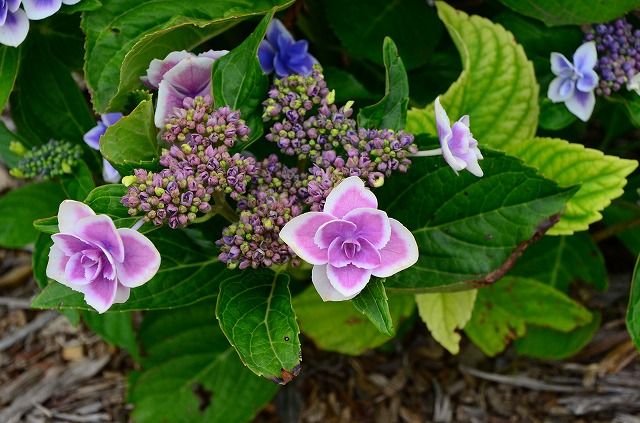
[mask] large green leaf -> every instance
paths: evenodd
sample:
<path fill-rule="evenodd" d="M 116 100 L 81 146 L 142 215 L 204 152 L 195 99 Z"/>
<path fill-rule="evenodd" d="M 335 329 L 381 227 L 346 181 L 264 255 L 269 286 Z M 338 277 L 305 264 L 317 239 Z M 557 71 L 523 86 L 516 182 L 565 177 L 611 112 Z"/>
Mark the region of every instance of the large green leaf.
<path fill-rule="evenodd" d="M 84 200 L 95 187 L 95 184 L 90 170 L 86 162 L 80 161 L 73 169 L 72 173 L 68 175 L 64 175 L 61 179 L 62 188 L 67 198 L 80 201 Z"/>
<path fill-rule="evenodd" d="M 626 183 L 626 177 L 637 168 L 638 162 L 634 160 L 628 160 L 606 155 L 598 150 L 586 148 L 580 144 L 573 144 L 563 140 L 547 138 L 535 138 L 508 145 L 505 150 L 523 160 L 527 165 L 537 168 L 542 175 L 557 182 L 561 186 L 566 187 L 580 184 L 580 188 L 568 203 L 560 222 L 550 230 L 550 234 L 571 234 L 576 231 L 586 230 L 590 224 L 602 218 L 601 211 L 611 203 L 612 199 L 616 198 L 623 194 L 623 188 Z"/>
<path fill-rule="evenodd" d="M 135 360 L 139 360 L 140 357 L 138 345 L 136 341 L 136 335 L 133 324 L 133 314 L 130 312 L 112 312 L 101 314 L 90 311 L 83 311 L 82 316 L 83 320 L 88 327 L 106 341 L 127 351 Z"/>
<path fill-rule="evenodd" d="M 444 293 L 429 293 L 416 295 L 416 302 L 418 306 L 419 314 L 434 338 L 437 341 L 452 354 L 458 354 L 461 337 L 455 330 L 464 328 L 471 317 L 474 307 L 478 290 L 467 290 L 467 291 Z"/>
<path fill-rule="evenodd" d="M 182 231 L 163 228 L 146 234 L 158 249 L 162 258 L 161 266 L 157 274 L 143 286 L 131 290 L 131 295 L 127 303 L 114 305 L 110 310 L 119 311 L 167 309 L 185 306 L 217 296 L 220 283 L 227 280 L 234 281 L 242 279 L 243 273 L 229 271 L 224 264 L 217 261 L 216 252 L 212 249 L 204 249 Z M 34 300 L 32 306 L 36 308 L 56 308 L 61 309 L 74 308 L 86 310 L 91 309 L 84 301 L 82 295 L 61 284 L 52 281 Z"/>
<path fill-rule="evenodd" d="M 533 239 L 537 239 L 556 222 L 566 203 L 576 189 L 559 188 L 555 183 L 544 178 L 518 160 L 500 153 L 484 150 L 485 159 L 481 161 L 485 177 L 478 178 L 465 171 L 457 175 L 440 157 L 415 159 L 407 175 L 400 178 L 389 178 L 379 192 L 382 208 L 412 231 L 418 244 L 420 255 L 415 265 L 387 279 L 385 284 L 387 288 L 424 292 L 467 289 L 495 282 L 511 268 L 517 258 Z"/>
<path fill-rule="evenodd" d="M 401 0 L 397 1 L 377 0 L 351 0 L 346 2 L 339 0 L 329 0 L 325 2 L 329 23 L 344 46 L 354 57 L 369 59 L 374 62 L 382 64 L 378 49 L 386 35 L 395 40 L 408 68 L 412 69 L 425 64 L 428 58 L 435 48 L 442 34 L 442 27 L 432 7 L 422 0 Z"/>
<path fill-rule="evenodd" d="M 540 20 L 549 26 L 562 25 L 577 25 L 600 22 L 607 22 L 625 14 L 626 13 L 640 7 L 640 1 L 636 0 L 606 0 L 608 1 L 597 0 L 500 0 L 503 4 L 516 11 L 523 14 Z"/>
<path fill-rule="evenodd" d="M 506 277 L 493 285 L 479 290 L 474 310 L 471 319 L 464 329 L 469 338 L 484 352 L 488 355 L 493 356 L 504 350 L 511 340 L 521 337 L 526 333 L 527 325 L 531 324 L 536 326 L 550 328 L 560 331 L 567 332 L 590 322 L 592 317 L 590 312 L 561 292 L 547 285 L 531 279 L 515 277 Z"/>
<path fill-rule="evenodd" d="M 190 49 L 246 18 L 266 13 L 273 8 L 283 8 L 290 4 L 292 0 L 257 0 L 249 2 L 241 0 L 194 0 L 186 2 L 179 2 L 168 0 L 157 0 L 153 2 L 141 2 L 137 0 L 112 0 L 104 3 L 103 7 L 83 14 L 82 27 L 86 34 L 85 74 L 95 108 L 100 114 L 110 109 L 118 109 L 125 101 L 127 92 L 139 85 L 137 78 L 144 74 L 151 60 L 155 58 L 162 58 L 171 51 L 183 49 Z"/>
<path fill-rule="evenodd" d="M 222 330 L 238 353 L 244 364 L 256 374 L 285 384 L 300 371 L 301 354 L 298 325 L 291 303 L 288 275 L 265 270 L 250 270 L 244 272 L 234 271 L 241 277 L 222 281 L 216 309 L 216 314 Z"/>
<path fill-rule="evenodd" d="M 11 106 L 12 116 L 21 134 L 26 138 L 43 143 L 53 138 L 81 143 L 84 134 L 95 125 L 95 121 L 91 113 L 84 96 L 71 74 L 70 70 L 57 58 L 47 40 L 41 37 L 33 37 L 27 44 L 14 91 L 11 96 Z"/>
<path fill-rule="evenodd" d="M 242 118 L 246 120 L 251 129 L 251 138 L 255 140 L 262 134 L 263 125 L 261 117 L 263 111 L 259 106 L 264 98 L 268 87 L 268 78 L 263 72 L 257 57 L 257 50 L 265 35 L 268 26 L 273 16 L 272 10 L 261 21 L 251 35 L 229 53 L 216 61 L 212 68 L 212 91 L 214 101 L 217 107 L 226 105 L 235 110 L 240 110 Z"/>
<path fill-rule="evenodd" d="M 631 288 L 629 302 L 626 317 L 627 328 L 632 340 L 637 348 L 640 349 L 640 257 L 639 257 L 635 267 L 631 283 Z"/>
<path fill-rule="evenodd" d="M 380 332 L 373 323 L 347 302 L 323 302 L 313 286 L 309 286 L 305 291 L 295 297 L 293 301 L 294 308 L 304 335 L 310 338 L 320 349 L 334 351 L 350 355 L 359 355 L 370 349 L 375 348 L 389 341 L 391 337 Z M 413 296 L 407 295 L 389 295 L 389 308 L 391 316 L 397 327 L 412 314 L 415 307 L 415 302 Z"/>
<path fill-rule="evenodd" d="M 537 280 L 566 293 L 572 284 L 579 281 L 590 285 L 599 291 L 605 291 L 609 282 L 603 256 L 595 243 L 587 233 L 580 233 L 572 236 L 545 237 L 527 249 L 511 271 L 510 275 L 526 277 Z"/>
<path fill-rule="evenodd" d="M 439 15 L 450 34 L 460 53 L 463 65 L 463 70 L 459 78 L 440 98 L 452 121 L 464 115 L 469 115 L 473 134 L 480 144 L 500 149 L 511 143 L 531 138 L 535 133 L 539 115 L 538 98 L 539 87 L 536 80 L 532 63 L 528 60 L 522 47 L 516 43 L 512 34 L 499 25 L 479 16 L 470 16 L 454 9 L 440 0 L 437 5 Z M 433 103 L 424 109 L 411 109 L 408 113 L 407 129 L 415 134 L 422 133 L 436 134 Z"/>
<path fill-rule="evenodd" d="M 603 211 L 603 221 L 607 226 L 607 231 L 611 231 L 611 235 L 617 236 L 620 240 L 634 256 L 640 255 L 640 207 L 639 203 L 640 175 L 634 174 L 629 179 L 629 183 L 625 188 L 625 192 L 623 196 L 613 201 L 613 203 Z"/>
<path fill-rule="evenodd" d="M 248 423 L 269 401 L 278 390 L 278 385 L 257 377 L 243 366 L 216 323 L 213 303 L 206 302 L 197 305 L 167 312 L 146 314 L 141 327 L 139 335 L 145 355 L 142 361 L 142 369 L 133 375 L 129 398 L 134 405 L 132 416 L 134 422 L 143 423 L 170 422 L 175 423 Z"/>
<path fill-rule="evenodd" d="M 365 288 L 354 298 L 352 302 L 355 308 L 367 317 L 376 327 L 380 331 L 386 335 L 392 336 L 394 332 L 393 323 L 389 308 L 387 295 L 384 287 L 383 280 L 378 278 L 372 278 Z"/>
<path fill-rule="evenodd" d="M 36 241 L 38 233 L 33 226 L 33 221 L 57 213 L 59 205 L 66 197 L 59 184 L 48 181 L 31 184 L 15 189 L 0 197 L 0 214 L 3 218 L 0 222 L 0 246 L 7 248 L 20 248 Z"/>
<path fill-rule="evenodd" d="M 157 132 L 154 122 L 154 108 L 151 100 L 143 100 L 129 115 L 122 117 L 119 121 L 107 128 L 106 132 L 100 139 L 100 150 L 104 158 L 108 160 L 115 168 L 126 170 L 151 162 L 158 157 L 159 146 L 157 140 Z"/>
<path fill-rule="evenodd" d="M 1 45 L 0 48 L 0 110 L 4 108 L 11 92 L 13 89 L 18 72 L 20 62 L 21 52 L 19 48 Z"/>
<path fill-rule="evenodd" d="M 358 115 L 358 126 L 366 128 L 384 128 L 396 130 L 403 129 L 406 123 L 407 115 L 407 109 L 409 98 L 409 87 L 407 75 L 403 62 L 399 55 L 396 46 L 391 38 L 385 36 L 383 47 L 383 55 L 386 72 L 386 85 L 384 97 L 377 103 L 361 109 Z"/>

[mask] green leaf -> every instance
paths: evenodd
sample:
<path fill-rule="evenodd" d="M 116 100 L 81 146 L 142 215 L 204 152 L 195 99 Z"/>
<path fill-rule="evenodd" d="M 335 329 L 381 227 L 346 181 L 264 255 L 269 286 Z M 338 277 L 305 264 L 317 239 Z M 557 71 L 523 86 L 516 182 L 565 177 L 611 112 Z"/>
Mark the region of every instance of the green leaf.
<path fill-rule="evenodd" d="M 511 340 L 521 337 L 525 334 L 529 324 L 567 332 L 590 322 L 592 318 L 591 313 L 582 306 L 561 292 L 545 284 L 530 279 L 507 276 L 493 285 L 479 290 L 474 310 L 471 319 L 464 329 L 469 338 L 486 354 L 492 356 L 497 354 L 504 350 Z"/>
<path fill-rule="evenodd" d="M 393 336 L 394 332 L 392 317 L 389 310 L 388 299 L 382 279 L 374 277 L 358 295 L 354 298 L 352 302 L 355 308 L 369 319 L 379 331 L 388 336 Z"/>
<path fill-rule="evenodd" d="M 376 95 L 371 92 L 352 74 L 342 69 L 333 67 L 327 67 L 322 69 L 328 86 L 335 90 L 335 103 L 344 103 L 350 100 L 376 100 Z"/>
<path fill-rule="evenodd" d="M 269 84 L 268 78 L 263 72 L 257 57 L 257 50 L 265 35 L 269 23 L 273 17 L 274 11 L 270 11 L 261 21 L 251 35 L 244 40 L 241 44 L 226 55 L 214 62 L 212 69 L 212 89 L 214 102 L 217 107 L 226 105 L 235 110 L 240 110 L 241 115 L 251 129 L 250 136 L 252 140 L 258 139 L 262 133 L 263 125 L 261 116 L 262 111 L 259 106 L 264 99 Z"/>
<path fill-rule="evenodd" d="M 539 88 L 532 63 L 528 60 L 522 47 L 516 43 L 512 34 L 499 25 L 479 16 L 470 16 L 454 9 L 440 0 L 437 5 L 439 15 L 444 23 L 461 55 L 463 70 L 458 79 L 441 97 L 441 101 L 451 120 L 456 120 L 464 115 L 470 115 L 472 133 L 481 144 L 500 150 L 509 144 L 532 138 L 536 131 L 539 111 L 538 104 L 538 96 Z M 423 109 L 412 109 L 408 111 L 407 130 L 416 134 L 425 133 L 436 135 L 434 111 L 432 104 Z"/>
<path fill-rule="evenodd" d="M 220 283 L 226 280 L 234 281 L 243 278 L 243 273 L 229 271 L 224 264 L 217 261 L 217 253 L 212 249 L 204 249 L 195 242 L 183 231 L 164 228 L 146 234 L 159 250 L 162 259 L 159 271 L 151 280 L 142 286 L 131 290 L 130 298 L 126 303 L 114 305 L 109 311 L 121 311 L 167 309 L 190 305 L 206 299 L 216 297 Z M 83 295 L 57 282 L 51 282 L 34 300 L 31 305 L 35 308 L 75 309 L 92 310 L 84 301 Z"/>
<path fill-rule="evenodd" d="M 108 128 L 100 140 L 100 150 L 104 158 L 118 169 L 130 169 L 141 166 L 145 162 L 149 163 L 158 157 L 157 130 L 153 121 L 154 111 L 152 100 L 143 100 L 129 115 L 125 116 Z"/>
<path fill-rule="evenodd" d="M 477 294 L 477 290 L 469 290 L 465 291 L 448 293 L 429 293 L 416 295 L 416 302 L 418 306 L 419 314 L 434 338 L 437 341 L 452 354 L 458 354 L 461 337 L 455 329 L 463 329 L 471 317 L 476 299 Z"/>
<path fill-rule="evenodd" d="M 640 7 L 640 2 L 637 0 L 609 0 L 605 1 L 597 0 L 500 0 L 503 4 L 516 11 L 523 14 L 540 20 L 549 26 L 564 25 L 576 25 L 605 22 L 612 20 L 627 13 L 628 12 Z"/>
<path fill-rule="evenodd" d="M 214 305 L 208 301 L 193 307 L 187 307 L 167 312 L 146 314 L 139 333 L 145 355 L 142 360 L 142 369 L 134 374 L 131 380 L 129 399 L 134 405 L 132 416 L 134 422 L 141 423 L 171 422 L 176 423 L 244 423 L 249 421 L 268 403 L 278 390 L 278 385 L 257 377 L 243 366 L 216 323 L 214 315 Z"/>
<path fill-rule="evenodd" d="M 542 98 L 540 105 L 540 118 L 539 124 L 541 128 L 549 130 L 560 130 L 565 128 L 577 121 L 577 117 L 570 112 L 563 103 L 553 103 L 547 98 Z"/>
<path fill-rule="evenodd" d="M 73 173 L 69 175 L 66 175 L 61 178 L 62 188 L 67 198 L 80 201 L 84 200 L 91 191 L 96 187 L 90 170 L 85 162 L 81 160 L 73 169 Z"/>
<path fill-rule="evenodd" d="M 21 56 L 21 50 L 18 48 L 8 46 L 0 45 L 0 74 L 3 78 L 0 78 L 0 110 L 2 110 L 6 104 L 13 89 L 18 72 Z"/>
<path fill-rule="evenodd" d="M 626 324 L 631 338 L 635 346 L 640 350 L 640 269 L 640 257 L 639 257 L 635 267 L 631 283 L 630 297 L 626 317 Z"/>
<path fill-rule="evenodd" d="M 612 231 L 634 256 L 640 255 L 640 207 L 638 203 L 640 199 L 638 190 L 640 186 L 640 175 L 634 174 L 629 179 L 629 183 L 625 188 L 625 192 L 622 197 L 617 199 L 608 207 L 603 212 L 603 221 L 607 226 L 607 231 Z"/>
<path fill-rule="evenodd" d="M 600 327 L 601 321 L 601 316 L 599 312 L 592 312 L 592 320 L 585 325 L 580 326 L 569 332 L 563 332 L 533 325 L 527 327 L 526 335 L 522 338 L 515 340 L 514 344 L 518 354 L 540 359 L 553 360 L 564 360 L 576 354 L 586 346 L 597 332 Z"/>
<path fill-rule="evenodd" d="M 4 163 L 9 168 L 16 166 L 22 157 L 11 151 L 10 148 L 11 143 L 15 141 L 22 143 L 27 149 L 33 145 L 30 142 L 9 130 L 4 122 L 0 120 L 0 161 Z"/>
<path fill-rule="evenodd" d="M 568 294 L 571 284 L 579 281 L 589 284 L 599 291 L 606 291 L 608 284 L 608 278 L 603 256 L 597 246 L 588 233 L 580 233 L 572 236 L 544 237 L 539 241 L 529 247 L 518 261 L 510 273 L 514 276 L 521 276 L 537 280 Z"/>
<path fill-rule="evenodd" d="M 396 130 L 404 129 L 407 119 L 407 109 L 409 98 L 409 87 L 407 75 L 403 62 L 399 55 L 396 46 L 391 38 L 385 36 L 383 47 L 383 55 L 386 72 L 386 82 L 385 95 L 378 103 L 361 109 L 357 117 L 359 127 L 372 128 L 384 128 Z"/>
<path fill-rule="evenodd" d="M 83 13 L 82 27 L 86 34 L 85 74 L 95 108 L 100 113 L 118 109 L 125 103 L 128 92 L 141 86 L 138 78 L 144 75 L 152 59 L 165 57 L 171 51 L 185 49 L 190 50 L 203 42 L 247 18 L 266 13 L 275 7 L 279 9 L 290 5 L 292 0 L 256 0 L 249 2 L 241 0 L 194 0 L 182 3 L 169 0 L 157 0 L 151 3 L 134 0 L 107 1 L 97 10 Z"/>
<path fill-rule="evenodd" d="M 20 132 L 25 138 L 29 138 L 40 143 L 48 142 L 52 138 L 82 143 L 84 134 L 95 125 L 95 120 L 79 87 L 71 75 L 70 70 L 59 60 L 50 47 L 48 41 L 42 37 L 30 37 L 21 65 L 20 70 L 11 99 L 12 116 Z"/>
<path fill-rule="evenodd" d="M 59 205 L 66 197 L 59 184 L 51 182 L 40 182 L 31 184 L 15 189 L 0 197 L 0 216 L 2 216 L 2 223 L 0 223 L 0 246 L 7 248 L 21 248 L 35 242 L 38 234 L 33 225 L 33 221 L 57 213 Z"/>
<path fill-rule="evenodd" d="M 349 53 L 358 58 L 365 58 L 376 63 L 382 64 L 377 50 L 386 35 L 395 40 L 408 68 L 412 69 L 425 64 L 428 58 L 435 48 L 442 35 L 442 27 L 432 7 L 422 0 L 407 0 L 390 2 L 386 0 L 351 0 L 346 2 L 339 0 L 329 0 L 325 2 L 329 23 L 342 43 Z"/>
<path fill-rule="evenodd" d="M 312 340 L 316 346 L 323 350 L 332 351 L 350 355 L 360 355 L 366 351 L 377 347 L 389 341 L 391 337 L 380 332 L 373 323 L 347 302 L 323 302 L 312 285 L 293 299 L 294 308 L 304 335 Z M 389 308 L 392 319 L 398 326 L 412 314 L 415 308 L 415 302 L 413 296 L 401 295 L 389 295 Z"/>
<path fill-rule="evenodd" d="M 140 354 L 136 339 L 136 334 L 134 330 L 132 316 L 132 312 L 112 312 L 101 314 L 89 311 L 83 311 L 82 316 L 83 320 L 88 327 L 106 341 L 125 350 L 137 361 L 140 359 Z"/>
<path fill-rule="evenodd" d="M 291 295 L 289 289 L 289 275 L 280 274 L 267 270 L 261 271 L 251 270 L 243 272 L 234 271 L 241 277 L 221 282 L 216 309 L 216 316 L 224 333 L 238 353 L 243 363 L 256 374 L 286 384 L 289 380 L 287 374 L 295 376 L 300 371 L 301 354 L 299 336 L 299 330 L 291 303 Z"/>
<path fill-rule="evenodd" d="M 601 219 L 601 211 L 610 204 L 612 200 L 623 194 L 623 188 L 626 183 L 626 177 L 637 168 L 639 162 L 606 155 L 600 151 L 586 148 L 580 144 L 573 144 L 563 140 L 547 138 L 535 138 L 517 143 L 511 144 L 505 149 L 508 153 L 514 155 L 523 160 L 525 164 L 537 168 L 542 175 L 557 182 L 561 186 L 566 187 L 580 184 L 580 188 L 568 203 L 565 211 L 559 223 L 550 230 L 550 234 L 559 235 L 564 235 L 588 229 L 589 225 Z"/>
<path fill-rule="evenodd" d="M 36 240 L 32 257 L 33 276 L 39 288 L 45 288 L 49 281 L 46 275 L 46 269 L 49 258 L 49 252 L 53 242 L 49 234 L 43 233 L 38 233 Z M 56 225 L 56 233 L 57 231 L 57 223 Z"/>
<path fill-rule="evenodd" d="M 103 6 L 101 0 L 84 0 L 80 3 L 76 3 L 75 5 L 67 6 L 62 7 L 61 12 L 67 14 L 80 12 L 87 11 L 91 11 L 96 10 Z"/>
<path fill-rule="evenodd" d="M 576 190 L 560 188 L 553 182 L 545 179 L 517 159 L 485 149 L 482 163 L 484 177 L 478 178 L 466 171 L 456 175 L 441 157 L 415 159 L 407 175 L 400 178 L 388 178 L 382 188 L 377 191 L 383 209 L 410 229 L 416 238 L 420 253 L 418 261 L 415 265 L 387 279 L 385 285 L 387 289 L 399 289 L 418 293 L 463 290 L 494 282 L 513 266 L 516 259 L 529 244 L 543 234 L 556 222 L 566 202 Z"/>

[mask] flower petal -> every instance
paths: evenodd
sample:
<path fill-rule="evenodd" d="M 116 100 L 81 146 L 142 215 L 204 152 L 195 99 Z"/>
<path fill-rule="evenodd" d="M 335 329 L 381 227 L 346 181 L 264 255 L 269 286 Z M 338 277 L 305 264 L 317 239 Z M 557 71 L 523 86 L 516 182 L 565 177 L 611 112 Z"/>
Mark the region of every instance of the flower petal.
<path fill-rule="evenodd" d="M 369 208 L 359 208 L 351 211 L 342 218 L 345 220 L 354 223 L 357 228 L 355 238 L 364 238 L 369 242 L 377 249 L 383 248 L 389 240 L 391 233 L 391 229 L 388 216 L 385 211 Z"/>
<path fill-rule="evenodd" d="M 315 245 L 322 249 L 326 249 L 337 238 L 348 237 L 352 237 L 356 231 L 357 227 L 354 223 L 339 219 L 335 219 L 325 223 L 318 228 L 313 238 Z"/>
<path fill-rule="evenodd" d="M 336 267 L 343 267 L 351 263 L 351 259 L 347 257 L 344 251 L 343 246 L 344 240 L 340 237 L 334 239 L 331 243 L 328 248 L 328 263 Z"/>
<path fill-rule="evenodd" d="M 84 134 L 83 139 L 86 144 L 90 147 L 95 150 L 99 150 L 100 143 L 99 145 L 100 138 L 106 131 L 106 126 L 102 122 L 98 122 L 97 126 L 94 127 L 86 133 Z"/>
<path fill-rule="evenodd" d="M 359 239 L 360 246 L 360 250 L 356 254 L 352 260 L 352 263 L 356 266 L 363 269 L 374 269 L 380 266 L 381 262 L 381 256 L 378 249 L 371 244 L 368 240 L 364 239 Z"/>
<path fill-rule="evenodd" d="M 22 43 L 26 39 L 29 29 L 29 20 L 26 15 L 26 14 L 22 9 L 18 9 L 13 13 L 8 11 L 4 24 L 0 28 L 0 44 L 16 47 Z"/>
<path fill-rule="evenodd" d="M 274 49 L 270 43 L 266 40 L 262 40 L 259 46 L 258 51 L 258 59 L 261 67 L 265 74 L 269 74 L 273 72 L 274 68 L 274 60 L 276 53 Z"/>
<path fill-rule="evenodd" d="M 574 66 L 578 72 L 583 74 L 590 70 L 594 68 L 597 62 L 597 52 L 595 42 L 591 41 L 583 44 L 578 48 L 574 54 L 573 59 Z"/>
<path fill-rule="evenodd" d="M 574 71 L 573 65 L 562 53 L 552 52 L 550 56 L 551 68 L 554 75 L 559 76 L 568 77 L 572 75 Z"/>
<path fill-rule="evenodd" d="M 61 8 L 62 2 L 61 0 L 23 0 L 22 4 L 29 20 L 38 20 L 46 18 L 53 15 Z"/>
<path fill-rule="evenodd" d="M 416 241 L 412 233 L 396 219 L 390 218 L 391 230 L 391 237 L 387 245 L 380 251 L 381 259 L 381 265 L 372 271 L 373 275 L 379 277 L 388 277 L 411 266 L 417 262 L 419 253 Z"/>
<path fill-rule="evenodd" d="M 89 284 L 92 280 L 85 277 L 85 268 L 81 262 L 83 255 L 82 253 L 77 253 L 70 257 L 65 267 L 65 280 L 68 284 L 77 286 L 77 287 Z"/>
<path fill-rule="evenodd" d="M 80 288 L 85 295 L 84 296 L 86 303 L 93 308 L 99 313 L 104 313 L 113 305 L 115 301 L 118 283 L 117 279 L 110 280 L 105 278 L 99 277 L 89 284 Z"/>
<path fill-rule="evenodd" d="M 473 150 L 471 150 L 465 154 L 461 159 L 465 161 L 466 165 L 465 169 L 474 175 L 478 177 L 483 177 L 483 171 L 480 166 L 478 162 L 479 159 L 482 158 L 480 153 L 480 157 L 478 157 L 479 150 L 476 148 Z"/>
<path fill-rule="evenodd" d="M 466 162 L 463 160 L 454 156 L 450 149 L 448 140 L 443 141 L 441 144 L 442 154 L 445 161 L 456 173 L 461 170 L 463 170 L 466 166 Z"/>
<path fill-rule="evenodd" d="M 174 67 L 181 61 L 186 58 L 193 57 L 192 53 L 183 50 L 181 51 L 175 51 L 170 53 L 163 59 L 154 59 L 151 61 L 147 70 L 146 79 L 146 83 L 150 86 L 157 89 L 165 74 Z"/>
<path fill-rule="evenodd" d="M 72 200 L 65 200 L 60 204 L 58 214 L 58 225 L 60 233 L 73 233 L 75 227 L 79 220 L 89 216 L 95 216 L 95 214 L 91 208 L 83 203 Z"/>
<path fill-rule="evenodd" d="M 364 187 L 364 183 L 358 176 L 351 176 L 340 182 L 330 193 L 327 197 L 323 211 L 339 218 L 341 218 L 350 211 L 357 208 L 372 208 L 376 209 L 378 205 L 376 196 L 368 189 Z"/>
<path fill-rule="evenodd" d="M 55 246 L 63 251 L 66 255 L 70 256 L 84 250 L 91 249 L 95 249 L 96 247 L 90 244 L 79 238 L 74 235 L 62 233 L 58 233 L 51 236 Z"/>
<path fill-rule="evenodd" d="M 103 159 L 103 170 L 102 174 L 105 181 L 109 183 L 119 183 L 121 180 L 121 176 L 117 170 L 105 159 Z"/>
<path fill-rule="evenodd" d="M 547 95 L 550 100 L 555 103 L 564 102 L 572 96 L 575 90 L 575 83 L 571 78 L 555 77 L 551 82 L 549 86 Z"/>
<path fill-rule="evenodd" d="M 172 86 L 170 84 L 163 80 L 160 84 L 154 118 L 154 122 L 157 128 L 162 128 L 164 125 L 166 117 L 176 108 L 181 108 L 185 97 Z"/>
<path fill-rule="evenodd" d="M 569 111 L 580 119 L 585 122 L 589 119 L 594 109 L 595 105 L 595 96 L 594 92 L 585 93 L 581 91 L 577 90 L 574 93 L 565 103 Z"/>
<path fill-rule="evenodd" d="M 464 123 L 460 122 L 455 122 L 452 128 L 451 133 L 451 137 L 448 143 L 449 149 L 454 156 L 459 157 L 465 154 L 469 151 L 470 141 L 472 139 L 472 135 L 468 127 Z"/>
<path fill-rule="evenodd" d="M 272 43 L 276 44 L 280 40 L 293 42 L 294 40 L 291 34 L 286 28 L 282 22 L 278 19 L 272 19 L 272 21 L 270 22 L 266 32 L 266 38 Z"/>
<path fill-rule="evenodd" d="M 449 118 L 446 112 L 441 104 L 438 96 L 435 100 L 434 104 L 434 108 L 436 121 L 436 125 L 438 134 L 441 144 L 451 133 L 451 126 Z"/>
<path fill-rule="evenodd" d="M 214 50 L 210 49 L 210 50 L 198 54 L 198 57 L 204 57 L 212 59 L 215 61 L 229 53 L 229 51 L 227 50 Z"/>
<path fill-rule="evenodd" d="M 635 91 L 636 93 L 640 95 L 640 73 L 637 73 L 631 77 L 626 86 L 627 90 L 631 91 Z"/>
<path fill-rule="evenodd" d="M 46 276 L 51 279 L 55 280 L 61 283 L 66 284 L 65 268 L 69 258 L 64 252 L 64 251 L 55 244 L 50 247 L 49 258 L 46 270 Z"/>
<path fill-rule="evenodd" d="M 327 265 L 327 276 L 332 286 L 341 294 L 347 297 L 356 295 L 361 292 L 369 281 L 372 273 L 371 270 L 359 268 L 351 264 L 339 268 L 331 265 Z"/>
<path fill-rule="evenodd" d="M 160 254 L 152 242 L 146 237 L 133 229 L 125 228 L 121 228 L 117 230 L 123 243 L 124 249 L 124 260 L 120 263 L 116 263 L 117 277 L 120 283 L 125 286 L 131 288 L 137 287 L 149 281 L 157 272 L 159 268 L 161 260 Z"/>
<path fill-rule="evenodd" d="M 62 3 L 66 5 L 73 5 L 78 3 L 82 0 L 62 0 Z"/>
<path fill-rule="evenodd" d="M 113 302 L 119 304 L 124 303 L 129 299 L 130 295 L 130 288 L 124 286 L 120 284 L 118 284 L 116 290 L 116 294 Z"/>
<path fill-rule="evenodd" d="M 124 259 L 124 249 L 123 242 L 111 218 L 105 215 L 97 215 L 95 216 L 89 216 L 77 221 L 74 229 L 73 234 L 86 241 L 96 244 L 113 257 L 117 263 L 122 263 Z"/>
<path fill-rule="evenodd" d="M 7 5 L 9 12 L 16 12 L 18 9 L 21 3 L 21 0 L 7 0 Z"/>
<path fill-rule="evenodd" d="M 599 80 L 598 74 L 592 69 L 590 69 L 583 73 L 582 77 L 578 79 L 576 86 L 577 89 L 584 92 L 589 92 L 594 90 L 598 84 Z"/>
<path fill-rule="evenodd" d="M 114 124 L 123 117 L 123 114 L 118 112 L 114 112 L 112 113 L 108 113 L 101 115 L 101 120 L 103 124 L 107 127 L 111 126 Z"/>
<path fill-rule="evenodd" d="M 327 276 L 327 265 L 314 265 L 312 271 L 312 281 L 316 290 L 324 302 L 325 301 L 342 301 L 349 300 L 355 297 L 358 294 L 354 294 L 349 296 L 345 296 L 335 289 L 331 284 Z"/>
<path fill-rule="evenodd" d="M 302 259 L 307 262 L 315 265 L 327 263 L 327 250 L 319 248 L 314 242 L 314 237 L 319 227 L 326 223 L 335 219 L 333 216 L 322 212 L 309 212 L 298 216 L 286 223 L 279 233 L 280 238 Z"/>

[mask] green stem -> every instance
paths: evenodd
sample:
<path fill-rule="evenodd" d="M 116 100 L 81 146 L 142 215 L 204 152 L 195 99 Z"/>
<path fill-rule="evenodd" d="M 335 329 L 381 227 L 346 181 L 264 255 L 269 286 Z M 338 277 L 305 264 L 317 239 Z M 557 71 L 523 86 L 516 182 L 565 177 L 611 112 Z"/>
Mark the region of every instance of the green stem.
<path fill-rule="evenodd" d="M 215 203 L 213 207 L 211 212 L 214 212 L 220 215 L 232 223 L 238 221 L 239 217 L 226 201 L 224 193 L 220 192 L 216 192 L 213 197 Z"/>

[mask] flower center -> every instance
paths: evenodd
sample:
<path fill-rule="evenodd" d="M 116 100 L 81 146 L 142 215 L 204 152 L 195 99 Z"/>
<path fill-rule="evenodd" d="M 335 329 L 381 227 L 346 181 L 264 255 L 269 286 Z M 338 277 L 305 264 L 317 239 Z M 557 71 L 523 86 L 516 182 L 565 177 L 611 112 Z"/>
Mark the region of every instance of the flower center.
<path fill-rule="evenodd" d="M 359 252 L 361 248 L 360 243 L 356 240 L 345 240 L 342 244 L 342 248 L 345 255 L 349 260 L 353 259 L 355 255 Z"/>

